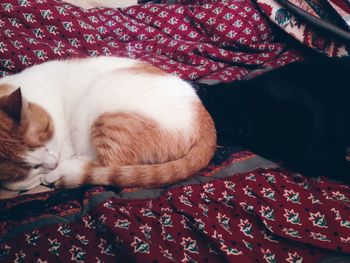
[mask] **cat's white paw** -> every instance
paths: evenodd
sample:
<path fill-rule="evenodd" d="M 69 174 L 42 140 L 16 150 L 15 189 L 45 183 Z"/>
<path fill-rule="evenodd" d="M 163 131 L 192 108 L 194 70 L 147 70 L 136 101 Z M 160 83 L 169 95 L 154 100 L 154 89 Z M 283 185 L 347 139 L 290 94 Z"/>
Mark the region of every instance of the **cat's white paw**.
<path fill-rule="evenodd" d="M 42 184 L 54 184 L 55 188 L 73 188 L 82 185 L 84 178 L 84 168 L 88 162 L 87 158 L 80 157 L 68 160 L 61 162 L 55 170 L 42 177 Z"/>
<path fill-rule="evenodd" d="M 45 185 L 51 185 L 61 177 L 61 175 L 57 168 L 56 169 L 52 171 L 47 174 L 42 175 L 42 177 L 40 179 L 42 184 Z"/>

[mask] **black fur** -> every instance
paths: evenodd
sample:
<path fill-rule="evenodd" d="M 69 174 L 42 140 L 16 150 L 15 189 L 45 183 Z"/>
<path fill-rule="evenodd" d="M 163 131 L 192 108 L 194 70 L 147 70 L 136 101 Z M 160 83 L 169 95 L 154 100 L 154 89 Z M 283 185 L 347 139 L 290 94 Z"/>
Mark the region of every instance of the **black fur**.
<path fill-rule="evenodd" d="M 346 149 L 350 144 L 350 57 L 340 59 L 319 59 L 291 64 L 247 81 L 237 81 L 226 84 L 217 84 L 213 85 L 197 84 L 198 94 L 214 120 L 218 134 L 218 141 L 219 145 L 236 146 L 242 146 L 255 152 L 267 158 L 281 161 L 284 166 L 308 176 L 317 176 L 324 175 L 350 184 L 350 163 L 345 158 Z"/>

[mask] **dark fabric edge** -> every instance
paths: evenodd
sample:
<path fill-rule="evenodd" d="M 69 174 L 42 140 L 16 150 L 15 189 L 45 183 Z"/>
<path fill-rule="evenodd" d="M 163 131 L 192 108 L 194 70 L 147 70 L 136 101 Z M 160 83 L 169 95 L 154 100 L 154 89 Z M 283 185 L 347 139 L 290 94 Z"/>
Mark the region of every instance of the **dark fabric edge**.
<path fill-rule="evenodd" d="M 108 199 L 116 196 L 114 192 L 105 192 L 93 197 L 88 203 L 88 204 L 84 206 L 82 210 L 78 212 L 64 217 L 54 216 L 40 219 L 34 222 L 25 223 L 17 226 L 12 229 L 6 234 L 0 238 L 0 243 L 1 243 L 13 238 L 21 233 L 25 232 L 48 225 L 63 223 L 70 223 L 75 221 L 81 218 L 91 210 Z"/>
<path fill-rule="evenodd" d="M 345 255 L 343 256 L 334 256 L 318 261 L 318 263 L 349 263 L 350 261 L 350 255 Z"/>

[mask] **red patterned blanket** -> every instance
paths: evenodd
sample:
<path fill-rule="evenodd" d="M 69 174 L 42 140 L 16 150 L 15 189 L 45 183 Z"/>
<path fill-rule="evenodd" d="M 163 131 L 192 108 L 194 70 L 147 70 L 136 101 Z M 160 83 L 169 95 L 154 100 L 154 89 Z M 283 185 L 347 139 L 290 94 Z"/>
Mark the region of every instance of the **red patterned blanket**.
<path fill-rule="evenodd" d="M 101 188 L 92 188 L 24 196 L 0 202 L 0 262 L 7 262 L 319 262 L 324 259 L 331 260 L 326 262 L 349 262 L 350 258 L 345 255 L 350 253 L 350 188 L 339 184 L 320 180 L 308 180 L 277 168 L 273 168 L 271 163 L 251 153 L 220 148 L 212 164 L 204 174 L 188 182 L 165 189 L 157 189 L 132 192 L 119 192 L 115 189 Z"/>
<path fill-rule="evenodd" d="M 209 168 L 193 179 L 167 189 L 156 189 L 137 191 L 98 187 L 21 196 L 16 198 L 0 201 L 0 262 L 238 262 L 317 262 L 323 260 L 350 262 L 346 254 L 350 254 L 350 187 L 327 181 L 305 179 L 278 168 L 251 153 L 220 148 Z M 203 81 L 229 81 L 251 76 L 260 71 L 280 66 L 302 58 L 305 53 L 284 44 L 280 35 L 271 26 L 260 10 L 277 21 L 282 28 L 298 27 L 298 23 L 276 7 L 272 8 L 261 1 L 253 2 L 249 0 L 215 1 L 162 1 L 178 3 L 164 5 L 148 4 L 119 9 L 97 9 L 85 11 L 57 0 L 3 0 L 0 4 L 0 75 L 11 74 L 37 63 L 53 59 L 82 56 L 115 55 L 135 57 L 149 62 L 167 71 L 188 80 Z M 331 41 L 327 45 L 332 49 L 323 49 L 323 40 L 309 33 L 305 44 L 332 56 L 344 54 L 346 48 Z"/>
<path fill-rule="evenodd" d="M 135 57 L 146 61 L 167 71 L 188 80 L 209 79 L 220 81 L 229 81 L 242 78 L 254 69 L 274 68 L 303 58 L 301 52 L 289 48 L 284 44 L 274 40 L 276 36 L 271 30 L 268 22 L 250 0 L 227 1 L 223 3 L 216 2 L 204 5 L 195 4 L 191 5 L 174 4 L 168 5 L 144 4 L 121 9 L 96 9 L 85 11 L 57 0 L 3 0 L 0 5 L 0 76 L 16 72 L 36 63 L 41 63 L 48 60 L 80 56 L 115 55 Z"/>

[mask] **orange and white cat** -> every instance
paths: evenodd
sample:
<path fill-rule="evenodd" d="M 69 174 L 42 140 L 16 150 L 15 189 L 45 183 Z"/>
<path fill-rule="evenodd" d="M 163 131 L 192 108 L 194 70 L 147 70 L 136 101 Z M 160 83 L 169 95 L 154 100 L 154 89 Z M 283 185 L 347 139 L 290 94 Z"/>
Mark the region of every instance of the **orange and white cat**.
<path fill-rule="evenodd" d="M 48 185 L 54 183 L 56 187 L 70 188 L 86 184 L 107 185 L 115 185 L 125 187 L 149 187 L 167 185 L 190 177 L 209 163 L 216 149 L 216 133 L 213 121 L 190 84 L 155 67 L 132 59 L 113 57 L 96 57 L 98 58 L 75 59 L 63 61 L 52 61 L 31 67 L 17 74 L 0 79 L 0 184 L 8 189 L 19 190 L 30 189 L 42 183 Z"/>

